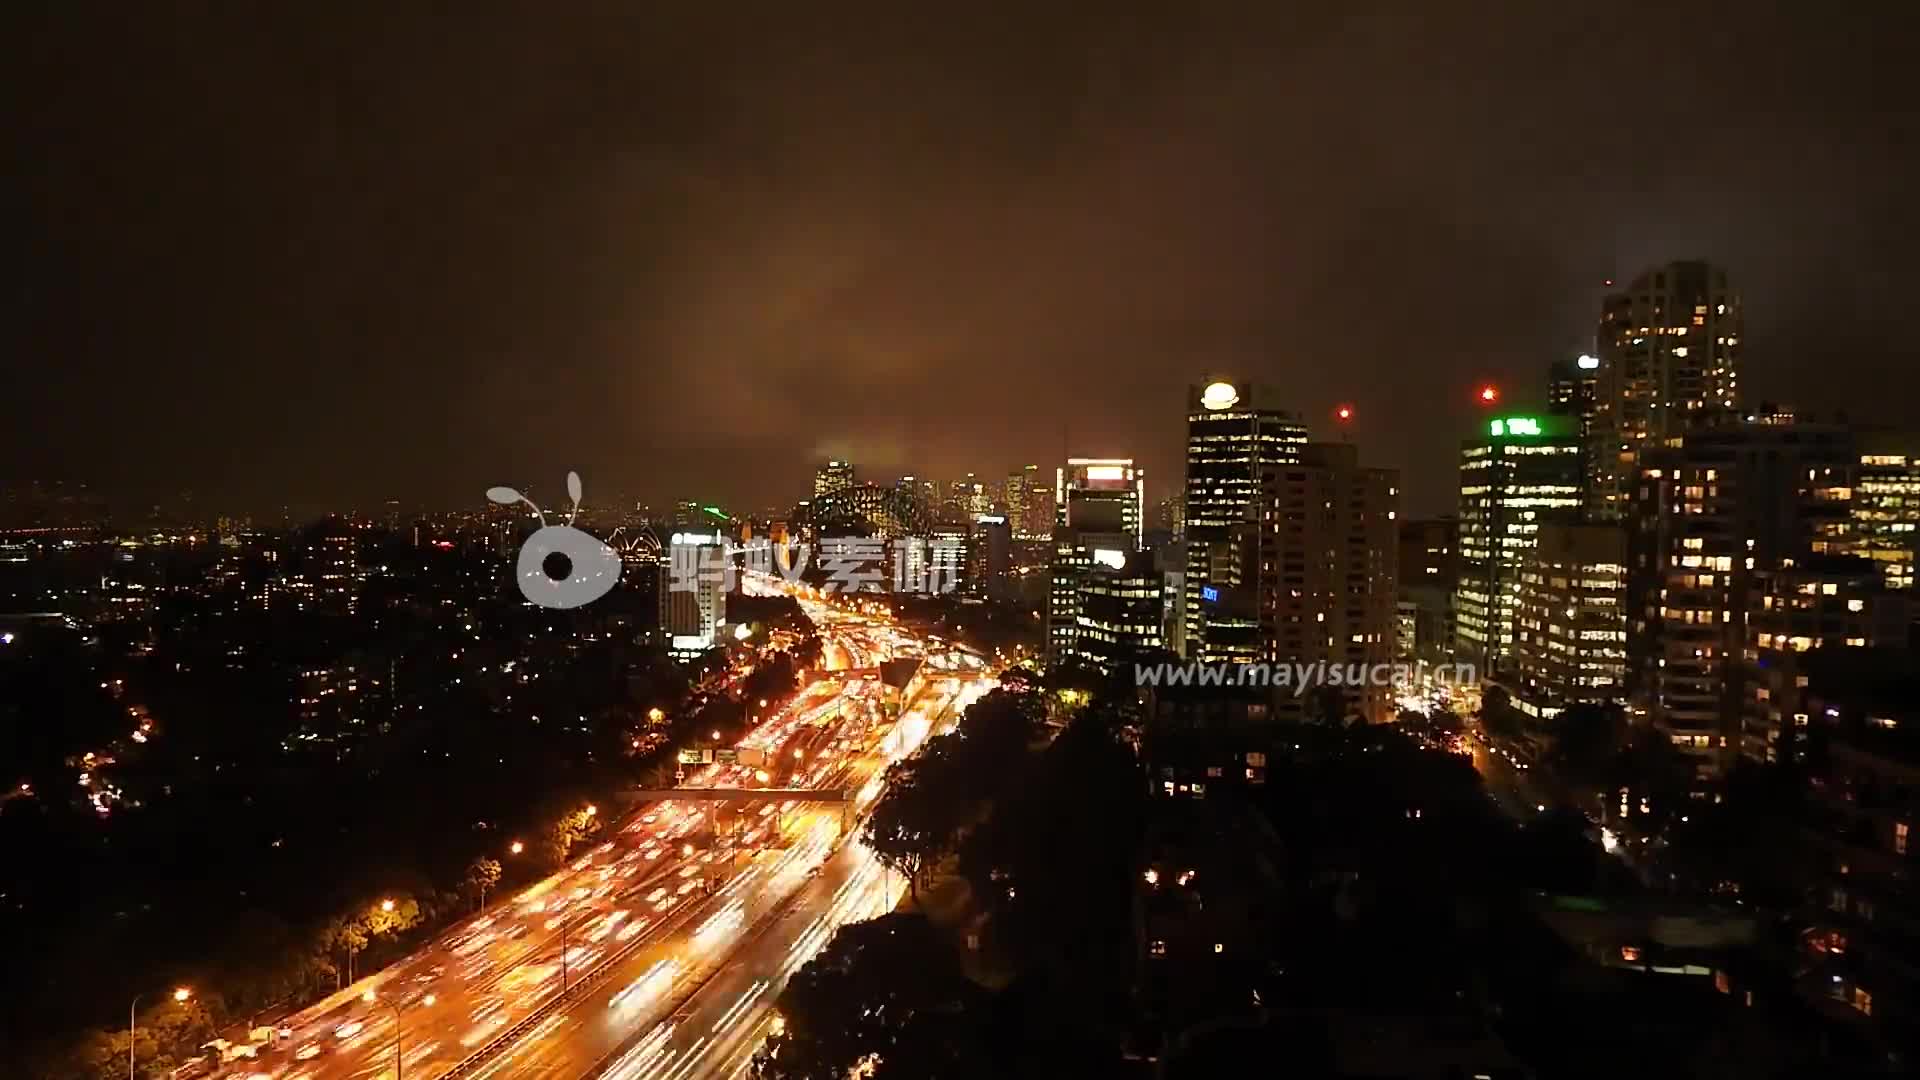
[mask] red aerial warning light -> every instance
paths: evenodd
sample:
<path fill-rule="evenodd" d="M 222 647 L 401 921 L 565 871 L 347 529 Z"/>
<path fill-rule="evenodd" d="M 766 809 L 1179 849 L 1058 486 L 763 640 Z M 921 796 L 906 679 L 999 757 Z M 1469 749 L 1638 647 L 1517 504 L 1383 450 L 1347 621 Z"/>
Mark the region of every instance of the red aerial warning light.
<path fill-rule="evenodd" d="M 1497 388 L 1490 384 L 1482 387 L 1479 392 L 1479 400 L 1484 404 L 1491 404 L 1497 401 L 1499 396 Z"/>
<path fill-rule="evenodd" d="M 1342 404 L 1336 408 L 1335 413 L 1336 419 L 1342 423 L 1352 420 L 1354 409 L 1349 405 Z"/>

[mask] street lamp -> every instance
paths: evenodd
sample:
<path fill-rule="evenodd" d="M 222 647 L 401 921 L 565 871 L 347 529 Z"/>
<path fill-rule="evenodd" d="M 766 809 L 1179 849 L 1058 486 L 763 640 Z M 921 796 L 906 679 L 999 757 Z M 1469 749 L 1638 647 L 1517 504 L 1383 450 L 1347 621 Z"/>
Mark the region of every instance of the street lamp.
<path fill-rule="evenodd" d="M 395 907 L 395 903 L 391 898 L 381 900 L 380 908 L 383 913 L 391 913 Z"/>
<path fill-rule="evenodd" d="M 142 995 L 135 995 L 129 1008 L 129 1080 L 136 1080 L 135 1043 L 137 1005 Z M 175 989 L 172 993 L 173 1000 L 177 1003 L 184 1003 L 192 998 L 192 990 L 183 986 Z"/>
<path fill-rule="evenodd" d="M 385 1002 L 379 1000 L 374 990 L 370 989 L 363 993 L 362 1000 L 369 1004 L 383 1005 L 393 1011 L 396 1023 L 395 1046 L 395 1080 L 402 1080 L 404 1066 L 403 1047 L 403 1006 L 399 1001 Z M 436 997 L 430 993 L 417 1000 L 416 1004 L 430 1007 L 436 1003 Z"/>
<path fill-rule="evenodd" d="M 511 855 L 518 855 L 524 852 L 525 846 L 523 842 L 516 840 L 510 844 L 509 851 Z"/>

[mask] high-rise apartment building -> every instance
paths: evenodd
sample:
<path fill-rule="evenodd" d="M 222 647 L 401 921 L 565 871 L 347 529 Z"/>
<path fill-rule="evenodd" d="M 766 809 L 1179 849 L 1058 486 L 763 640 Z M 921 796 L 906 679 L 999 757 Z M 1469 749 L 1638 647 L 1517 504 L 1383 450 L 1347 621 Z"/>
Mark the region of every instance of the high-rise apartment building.
<path fill-rule="evenodd" d="M 1522 566 L 1516 616 L 1514 677 L 1511 684 L 1513 705 L 1525 714 L 1547 721 L 1574 704 L 1610 704 L 1624 698 L 1626 666 L 1626 615 L 1627 539 L 1624 529 L 1611 525 L 1545 524 L 1537 531 L 1535 544 Z"/>
<path fill-rule="evenodd" d="M 1839 427 L 1738 423 L 1694 429 L 1644 453 L 1632 494 L 1628 603 L 1628 677 L 1631 702 L 1681 749 L 1693 755 L 1702 778 L 1718 777 L 1739 750 L 1748 616 L 1755 572 L 1771 570 L 1846 536 L 1850 491 L 1846 485 L 1856 454 L 1851 433 Z"/>
<path fill-rule="evenodd" d="M 1459 522 L 1460 576 L 1454 599 L 1456 656 L 1477 666 L 1482 678 L 1499 677 L 1511 666 L 1515 619 L 1521 591 L 1521 571 L 1537 541 L 1538 530 L 1545 524 L 1571 522 L 1578 517 L 1581 501 L 1581 443 L 1575 422 L 1565 417 L 1505 416 L 1489 420 L 1484 434 L 1461 443 Z"/>
<path fill-rule="evenodd" d="M 1257 574 L 1263 660 L 1273 663 L 1338 665 L 1344 673 L 1337 686 L 1330 677 L 1322 693 L 1339 693 L 1341 718 L 1383 723 L 1393 717 L 1393 687 L 1377 676 L 1379 667 L 1395 661 L 1396 642 L 1398 475 L 1395 470 L 1361 467 L 1356 446 L 1344 443 L 1308 443 L 1300 446 L 1298 462 L 1267 465 L 1260 478 Z M 1287 687 L 1275 694 L 1274 715 L 1281 720 L 1307 720 L 1325 705 L 1320 696 Z"/>
<path fill-rule="evenodd" d="M 1597 331 L 1597 391 L 1590 451 L 1592 474 L 1587 495 L 1590 514 L 1597 519 L 1618 519 L 1631 498 L 1630 488 L 1641 453 L 1694 426 L 1738 415 L 1738 361 L 1742 331 L 1741 301 L 1722 268 L 1700 261 L 1681 261 L 1650 268 L 1605 298 Z"/>
<path fill-rule="evenodd" d="M 1258 589 L 1259 501 L 1262 476 L 1271 467 L 1297 464 L 1308 433 L 1299 419 L 1267 402 L 1263 387 L 1219 379 L 1188 389 L 1185 495 L 1184 646 L 1178 650 L 1186 657 L 1205 662 L 1255 662 L 1263 652 Z"/>

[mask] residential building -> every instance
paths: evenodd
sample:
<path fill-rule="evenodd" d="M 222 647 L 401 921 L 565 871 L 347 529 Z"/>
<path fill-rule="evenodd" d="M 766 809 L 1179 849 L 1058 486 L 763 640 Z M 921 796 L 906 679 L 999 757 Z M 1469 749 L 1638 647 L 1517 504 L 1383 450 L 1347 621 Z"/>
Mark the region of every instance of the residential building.
<path fill-rule="evenodd" d="M 1737 417 L 1742 310 L 1740 295 L 1729 286 L 1725 269 L 1700 261 L 1677 261 L 1650 268 L 1605 297 L 1597 331 L 1597 394 L 1589 453 L 1594 474 L 1587 490 L 1589 514 L 1597 520 L 1618 520 L 1631 500 L 1630 490 L 1641 454 L 1692 427 Z"/>
<path fill-rule="evenodd" d="M 1690 430 L 1643 454 L 1633 492 L 1628 607 L 1628 682 L 1633 707 L 1695 758 L 1702 779 L 1717 778 L 1740 750 L 1746 666 L 1742 660 L 1755 570 L 1770 570 L 1846 535 L 1851 490 L 1846 486 L 1855 455 L 1851 433 L 1837 427 L 1733 423 Z"/>
<path fill-rule="evenodd" d="M 1347 443 L 1307 443 L 1299 448 L 1300 461 L 1264 468 L 1258 499 L 1260 521 L 1257 579 L 1263 660 L 1274 663 L 1340 666 L 1345 674 L 1365 667 L 1369 677 L 1346 675 L 1326 692 L 1340 694 L 1340 717 L 1382 723 L 1394 716 L 1393 686 L 1371 673 L 1395 660 L 1397 600 L 1398 473 L 1393 470 L 1361 467 L 1357 447 Z M 1321 698 L 1286 687 L 1275 694 L 1276 719 L 1298 721 L 1315 718 L 1312 711 L 1327 707 Z"/>
<path fill-rule="evenodd" d="M 1740 753 L 1756 763 L 1805 762 L 1813 710 L 1806 654 L 1821 650 L 1904 650 L 1913 635 L 1910 591 L 1890 589 L 1873 559 L 1839 555 L 1810 555 L 1785 559 L 1777 569 L 1754 571 L 1744 657 L 1749 666 Z"/>
<path fill-rule="evenodd" d="M 1402 656 L 1435 664 L 1451 660 L 1455 650 L 1453 602 L 1459 579 L 1459 519 L 1448 517 L 1412 520 L 1401 523 L 1397 563 L 1397 576 L 1401 602 L 1411 606 L 1413 623 L 1411 649 Z"/>
<path fill-rule="evenodd" d="M 1920 858 L 1920 679 L 1911 651 L 1843 649 L 1804 654 L 1811 673 L 1812 751 L 1807 771 L 1812 826 L 1801 834 L 1811 841 L 1814 877 L 1808 884 L 1796 989 L 1827 1016 L 1844 1020 L 1885 1058 L 1913 1060 L 1920 1031 L 1920 898 L 1913 886 Z"/>

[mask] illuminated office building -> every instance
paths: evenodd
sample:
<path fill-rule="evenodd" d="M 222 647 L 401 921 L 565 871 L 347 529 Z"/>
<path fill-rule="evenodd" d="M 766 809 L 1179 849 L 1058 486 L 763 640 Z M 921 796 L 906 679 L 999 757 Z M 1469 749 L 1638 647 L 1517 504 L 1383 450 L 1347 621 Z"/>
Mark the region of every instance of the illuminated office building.
<path fill-rule="evenodd" d="M 726 577 L 721 562 L 729 557 L 726 536 L 718 530 L 678 531 L 670 536 L 670 549 L 691 550 L 691 555 L 685 555 L 687 572 L 675 578 L 670 574 L 663 593 L 663 631 L 668 639 L 670 653 L 677 659 L 691 659 L 720 643 L 720 628 L 726 619 Z"/>
<path fill-rule="evenodd" d="M 1920 434 L 1871 431 L 1858 434 L 1858 463 L 1853 477 L 1847 538 L 1836 550 L 1869 559 L 1881 572 L 1888 589 L 1909 589 L 1913 587 L 1920 512 Z"/>
<path fill-rule="evenodd" d="M 831 460 L 817 470 L 814 479 L 813 494 L 816 500 L 821 496 L 843 491 L 853 486 L 855 482 L 855 466 L 849 461 Z"/>
<path fill-rule="evenodd" d="M 1258 592 L 1259 504 L 1261 477 L 1267 468 L 1298 463 L 1308 433 L 1298 418 L 1269 404 L 1262 387 L 1219 379 L 1188 388 L 1185 494 L 1183 641 L 1177 649 L 1185 658 L 1206 662 L 1256 662 L 1263 651 Z"/>
<path fill-rule="evenodd" d="M 1610 525 L 1545 524 L 1537 531 L 1535 545 L 1522 565 L 1516 617 L 1514 677 L 1510 687 L 1514 706 L 1526 714 L 1546 721 L 1574 704 L 1609 704 L 1624 698 L 1626 663 L 1626 615 L 1627 537 L 1623 529 Z"/>
<path fill-rule="evenodd" d="M 1476 664 L 1482 678 L 1497 677 L 1510 665 L 1522 569 L 1531 554 L 1541 525 L 1575 520 L 1581 505 L 1581 442 L 1574 421 L 1554 416 L 1507 416 L 1489 420 L 1483 435 L 1461 444 L 1459 522 L 1459 578 L 1454 601 L 1456 654 L 1461 661 Z"/>
<path fill-rule="evenodd" d="M 1164 649 L 1165 581 L 1153 553 L 1144 551 L 1127 552 L 1118 567 L 1101 562 L 1080 578 L 1077 587 L 1076 628 L 1071 647 L 1078 662 L 1097 671 L 1105 671 Z"/>
<path fill-rule="evenodd" d="M 1068 528 L 1101 533 L 1122 532 L 1131 537 L 1135 548 L 1140 546 L 1144 516 L 1144 470 L 1136 468 L 1132 459 L 1105 459 L 1071 458 L 1064 467 L 1057 469 L 1054 488 L 1055 528 Z"/>
<path fill-rule="evenodd" d="M 1653 267 L 1605 297 L 1596 336 L 1598 366 L 1590 457 L 1593 474 L 1586 493 L 1590 515 L 1601 520 L 1618 520 L 1631 498 L 1629 488 L 1643 452 L 1690 428 L 1738 415 L 1738 361 L 1742 331 L 1741 298 L 1728 284 L 1725 270 L 1701 261 L 1681 261 Z"/>

